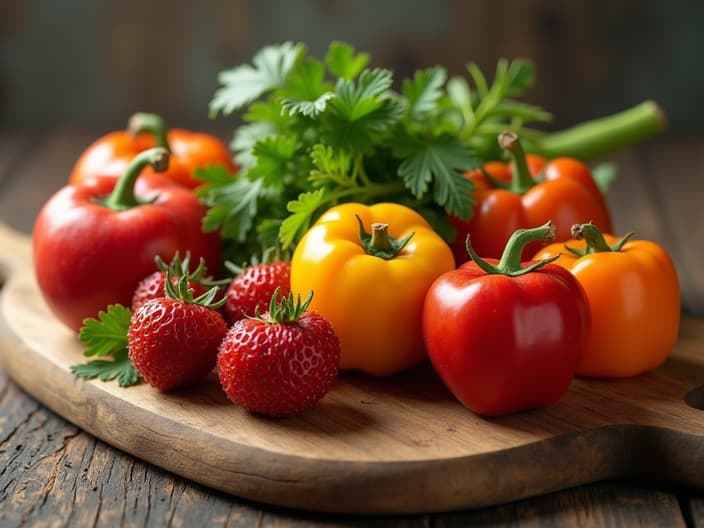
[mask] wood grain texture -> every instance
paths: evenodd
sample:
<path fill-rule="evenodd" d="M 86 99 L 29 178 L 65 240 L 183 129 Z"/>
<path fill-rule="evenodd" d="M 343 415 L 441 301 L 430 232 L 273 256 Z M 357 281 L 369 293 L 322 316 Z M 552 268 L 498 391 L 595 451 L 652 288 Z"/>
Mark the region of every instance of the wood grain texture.
<path fill-rule="evenodd" d="M 673 358 L 656 372 L 635 379 L 616 381 L 576 381 L 560 402 L 550 408 L 491 420 L 481 419 L 454 402 L 427 364 L 388 381 L 346 373 L 318 406 L 298 418 L 269 421 L 249 414 L 227 402 L 214 374 L 200 387 L 164 396 L 145 384 L 123 390 L 114 383 L 77 380 L 68 371 L 68 366 L 81 361 L 81 348 L 74 335 L 53 319 L 38 293 L 29 262 L 22 268 L 16 265 L 4 288 L 0 308 L 5 325 L 2 359 L 10 376 L 46 406 L 90 433 L 131 454 L 187 478 L 242 497 L 273 504 L 319 511 L 359 513 L 407 513 L 441 511 L 496 504 L 619 476 L 641 476 L 691 486 L 704 486 L 704 425 L 701 411 L 685 404 L 684 396 L 704 382 L 704 321 L 686 318 Z M 22 240 L 5 232 L 1 247 L 11 247 Z"/>

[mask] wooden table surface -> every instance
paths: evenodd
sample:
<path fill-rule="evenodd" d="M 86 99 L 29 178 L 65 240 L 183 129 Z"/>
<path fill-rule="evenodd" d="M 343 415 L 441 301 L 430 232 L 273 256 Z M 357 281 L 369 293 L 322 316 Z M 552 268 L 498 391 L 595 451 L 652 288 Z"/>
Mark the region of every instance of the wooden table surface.
<path fill-rule="evenodd" d="M 622 481 L 602 482 L 513 503 L 483 509 L 430 515 L 395 517 L 355 517 L 298 512 L 250 502 L 207 489 L 131 457 L 90 436 L 42 406 L 25 393 L 0 368 L 0 526 L 206 526 L 327 527 L 372 526 L 377 527 L 542 526 L 704 526 L 704 490 L 682 489 L 663 482 Z M 681 283 L 684 312 L 704 317 L 704 199 L 704 138 L 662 137 L 610 157 L 619 165 L 619 177 L 608 196 L 618 234 L 634 229 L 639 237 L 656 241 L 666 248 L 675 260 Z M 93 139 L 105 132 L 61 128 L 40 133 L 17 130 L 0 130 L 0 221 L 29 234 L 38 209 L 65 182 L 74 160 Z"/>

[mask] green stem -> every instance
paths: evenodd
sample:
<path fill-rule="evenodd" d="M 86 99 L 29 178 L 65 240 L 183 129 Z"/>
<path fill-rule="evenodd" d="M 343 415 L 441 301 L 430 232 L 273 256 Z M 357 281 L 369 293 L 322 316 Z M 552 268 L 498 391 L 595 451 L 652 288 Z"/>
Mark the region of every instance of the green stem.
<path fill-rule="evenodd" d="M 374 223 L 370 225 L 372 229 L 370 244 L 376 251 L 382 251 L 389 252 L 392 248 L 389 239 L 388 228 L 388 224 L 382 223 Z"/>
<path fill-rule="evenodd" d="M 360 242 L 366 253 L 369 255 L 381 258 L 385 260 L 390 260 L 394 258 L 403 250 L 414 235 L 414 232 L 401 239 L 396 239 L 389 235 L 388 230 L 388 224 L 384 223 L 371 223 L 372 231 L 371 235 L 365 231 L 363 223 L 359 215 L 355 215 L 359 226 L 359 234 Z"/>
<path fill-rule="evenodd" d="M 588 121 L 567 129 L 546 135 L 531 146 L 531 151 L 549 158 L 564 156 L 573 157 L 586 161 L 605 155 L 627 146 L 640 142 L 664 131 L 667 125 L 665 113 L 654 101 L 646 101 L 638 105 L 613 115 Z"/>
<path fill-rule="evenodd" d="M 163 148 L 158 147 L 146 150 L 137 155 L 130 164 L 125 172 L 119 179 L 112 193 L 103 201 L 103 205 L 115 210 L 123 210 L 136 206 L 140 203 L 135 196 L 134 191 L 134 187 L 138 176 L 145 167 L 151 165 L 156 172 L 162 172 L 168 169 L 169 157 L 169 153 Z"/>
<path fill-rule="evenodd" d="M 511 191 L 517 194 L 523 194 L 532 188 L 536 183 L 531 174 L 527 164 L 525 154 L 517 134 L 511 131 L 505 131 L 500 134 L 498 138 L 499 145 L 510 154 L 514 162 L 513 173 L 510 188 Z"/>
<path fill-rule="evenodd" d="M 127 130 L 130 134 L 135 135 L 145 132 L 152 134 L 155 139 L 155 146 L 165 148 L 169 153 L 171 150 L 168 141 L 168 127 L 165 121 L 160 115 L 139 112 L 132 115 L 128 121 Z"/>
<path fill-rule="evenodd" d="M 527 267 L 521 267 L 521 255 L 526 245 L 535 241 L 552 241 L 555 237 L 555 227 L 550 221 L 542 226 L 530 229 L 519 229 L 512 234 L 507 243 L 498 265 L 491 264 L 477 255 L 471 245 L 469 237 L 467 238 L 466 247 L 471 258 L 477 266 L 488 274 L 499 274 L 514 277 L 535 271 L 559 258 L 559 254 L 552 257 L 534 263 Z"/>
<path fill-rule="evenodd" d="M 568 248 L 579 256 L 583 256 L 587 254 L 602 252 L 617 252 L 621 250 L 625 244 L 635 233 L 631 232 L 628 233 L 613 246 L 609 246 L 599 228 L 590 222 L 585 224 L 576 224 L 571 227 L 571 231 L 572 237 L 576 240 L 585 240 L 586 246 L 584 252 L 580 252 L 572 248 Z"/>

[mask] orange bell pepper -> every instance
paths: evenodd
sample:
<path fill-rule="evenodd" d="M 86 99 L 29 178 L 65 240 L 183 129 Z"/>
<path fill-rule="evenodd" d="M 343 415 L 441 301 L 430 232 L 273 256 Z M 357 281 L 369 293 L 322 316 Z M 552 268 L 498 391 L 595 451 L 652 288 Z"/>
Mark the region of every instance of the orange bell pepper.
<path fill-rule="evenodd" d="M 514 231 L 533 227 L 551 221 L 556 227 L 556 241 L 570 240 L 570 227 L 576 223 L 592 222 L 607 232 L 611 232 L 611 220 L 605 199 L 594 181 L 588 168 L 578 160 L 571 158 L 558 158 L 548 161 L 537 155 L 525 155 L 516 134 L 507 131 L 499 136 L 499 142 L 514 158 L 513 163 L 489 162 L 481 169 L 468 172 L 466 177 L 476 185 L 473 195 L 476 202 L 471 218 L 466 221 L 454 217 L 450 218 L 457 232 L 457 236 L 453 245 L 453 252 L 458 265 L 469 259 L 464 245 L 468 234 L 477 254 L 486 258 L 500 258 L 508 240 Z M 539 243 L 534 243 L 524 251 L 524 257 L 528 257 L 540 248 Z"/>
<path fill-rule="evenodd" d="M 544 248 L 533 257 L 537 260 L 562 255 L 554 262 L 571 271 L 582 285 L 587 295 L 592 315 L 592 327 L 586 350 L 577 368 L 577 374 L 582 376 L 614 378 L 631 377 L 656 368 L 664 362 L 672 350 L 678 335 L 680 316 L 680 291 L 675 267 L 669 255 L 658 245 L 651 241 L 631 239 L 632 233 L 620 239 L 612 235 L 604 234 L 593 224 L 579 224 L 572 227 L 573 236 L 579 241 L 566 244 L 554 243 Z"/>
<path fill-rule="evenodd" d="M 137 113 L 130 118 L 127 130 L 111 132 L 97 140 L 84 151 L 75 164 L 70 174 L 69 183 L 74 184 L 80 183 L 91 177 L 110 177 L 116 180 L 124 173 L 135 156 L 141 152 L 154 147 L 166 148 L 170 154 L 169 168 L 163 175 L 188 188 L 195 188 L 203 183 L 193 176 L 194 169 L 211 165 L 222 165 L 231 172 L 235 171 L 228 148 L 217 138 L 208 134 L 192 132 L 184 129 L 169 129 L 163 119 L 155 114 Z"/>

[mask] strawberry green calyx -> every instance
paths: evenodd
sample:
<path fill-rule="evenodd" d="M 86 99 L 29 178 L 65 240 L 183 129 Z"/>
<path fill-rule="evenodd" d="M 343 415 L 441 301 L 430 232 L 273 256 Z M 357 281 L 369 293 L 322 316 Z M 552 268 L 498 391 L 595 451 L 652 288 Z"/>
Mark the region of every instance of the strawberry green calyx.
<path fill-rule="evenodd" d="M 535 271 L 558 259 L 559 255 L 538 261 L 526 267 L 521 267 L 521 257 L 524 247 L 532 241 L 554 241 L 556 228 L 549 220 L 546 224 L 532 229 L 519 229 L 512 234 L 507 243 L 499 263 L 494 265 L 481 258 L 472 248 L 469 235 L 467 238 L 466 247 L 468 253 L 477 266 L 488 274 L 500 274 L 515 277 Z"/>
<path fill-rule="evenodd" d="M 219 286 L 214 286 L 203 294 L 194 298 L 194 290 L 188 286 L 188 275 L 181 275 L 175 285 L 173 285 L 171 271 L 167 268 L 165 272 L 165 295 L 170 298 L 178 300 L 187 304 L 200 305 L 215 310 L 221 307 L 227 302 L 224 296 L 216 301 L 215 299 L 219 292 Z"/>
<path fill-rule="evenodd" d="M 181 260 L 178 250 L 168 265 L 158 254 L 155 258 L 155 262 L 158 269 L 165 273 L 169 272 L 171 277 L 179 280 L 182 276 L 186 276 L 188 282 L 198 284 L 206 287 L 211 286 L 223 286 L 229 283 L 230 279 L 217 280 L 213 280 L 210 276 L 206 276 L 207 270 L 205 260 L 201 257 L 197 267 L 192 273 L 190 270 L 190 252 L 186 252 L 186 256 Z"/>
<path fill-rule="evenodd" d="M 402 239 L 396 239 L 390 236 L 388 232 L 388 224 L 384 223 L 374 223 L 371 225 L 372 231 L 371 233 L 366 232 L 361 218 L 357 215 L 355 215 L 359 224 L 359 233 L 360 241 L 367 254 L 381 258 L 385 260 L 390 260 L 394 258 L 404 249 L 415 233 L 412 233 Z"/>
<path fill-rule="evenodd" d="M 277 324 L 294 323 L 306 312 L 313 298 L 313 292 L 311 291 L 305 300 L 301 302 L 301 296 L 298 294 L 295 300 L 291 291 L 287 297 L 283 297 L 279 300 L 280 287 L 277 287 L 273 293 L 270 302 L 268 312 L 262 315 L 259 311 L 258 305 L 255 310 L 255 316 L 250 318 L 268 324 Z"/>
<path fill-rule="evenodd" d="M 584 251 L 564 245 L 569 252 L 578 257 L 581 257 L 589 254 L 601 252 L 619 252 L 635 233 L 630 231 L 615 244 L 611 246 L 607 243 L 602 233 L 598 227 L 591 223 L 584 224 L 574 224 L 571 228 L 571 234 L 575 240 L 585 240 L 586 243 Z"/>

